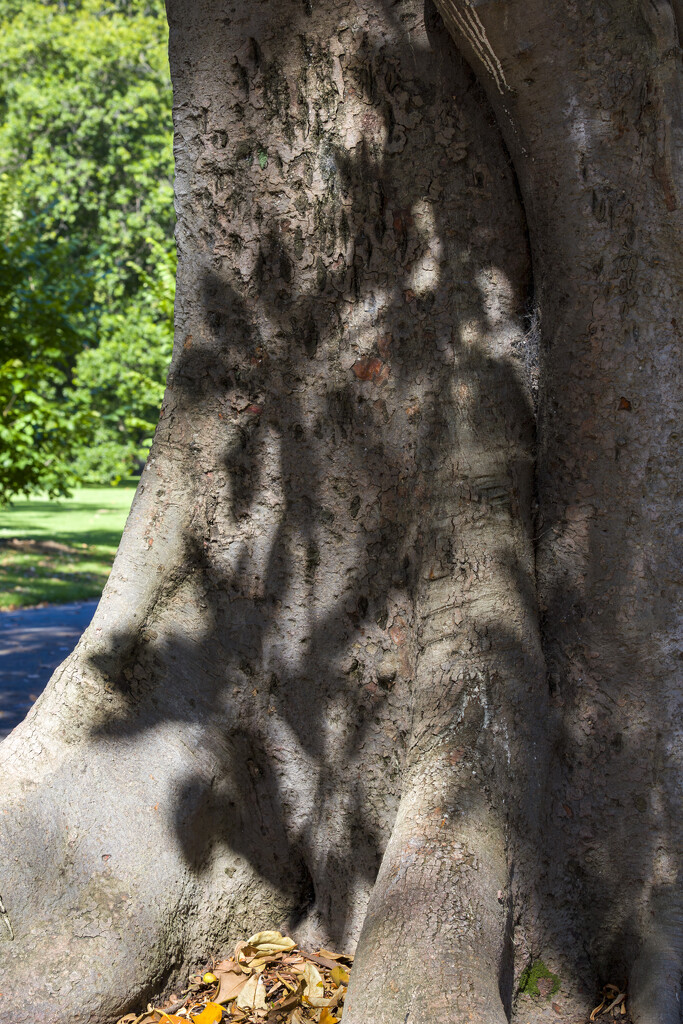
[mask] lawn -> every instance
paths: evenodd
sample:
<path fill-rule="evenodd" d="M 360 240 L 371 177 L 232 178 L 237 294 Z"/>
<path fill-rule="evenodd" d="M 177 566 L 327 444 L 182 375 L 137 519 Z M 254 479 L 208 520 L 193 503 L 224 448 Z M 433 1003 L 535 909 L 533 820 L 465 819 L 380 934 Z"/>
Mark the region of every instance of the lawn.
<path fill-rule="evenodd" d="M 74 490 L 72 498 L 55 500 L 35 498 L 13 502 L 10 506 L 0 508 L 0 610 L 97 598 L 106 582 L 135 491 L 134 481 L 117 487 L 86 487 Z"/>

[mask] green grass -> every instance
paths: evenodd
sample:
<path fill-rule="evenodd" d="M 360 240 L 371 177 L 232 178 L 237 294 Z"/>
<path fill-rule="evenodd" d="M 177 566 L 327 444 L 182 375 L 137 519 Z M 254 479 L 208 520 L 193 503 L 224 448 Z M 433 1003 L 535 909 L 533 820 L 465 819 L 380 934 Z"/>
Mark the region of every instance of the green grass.
<path fill-rule="evenodd" d="M 128 483 L 117 487 L 86 487 L 75 490 L 71 498 L 56 500 L 37 498 L 13 502 L 10 506 L 0 508 L 0 610 L 97 598 L 100 594 L 108 576 L 136 487 Z"/>

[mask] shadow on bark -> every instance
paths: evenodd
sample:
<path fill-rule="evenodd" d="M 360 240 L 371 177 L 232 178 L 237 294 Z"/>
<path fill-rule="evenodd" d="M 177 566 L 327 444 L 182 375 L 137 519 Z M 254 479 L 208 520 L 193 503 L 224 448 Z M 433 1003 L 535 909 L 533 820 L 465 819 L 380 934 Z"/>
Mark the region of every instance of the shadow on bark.
<path fill-rule="evenodd" d="M 232 107 L 218 114 L 198 110 L 179 89 L 180 172 L 200 166 L 181 225 L 177 341 L 153 460 L 174 449 L 179 493 L 193 501 L 177 564 L 162 566 L 158 593 L 133 632 L 110 631 L 106 648 L 85 656 L 116 697 L 116 711 L 101 714 L 92 732 L 98 743 L 153 734 L 161 723 L 174 722 L 189 754 L 167 808 L 184 862 L 197 879 L 227 849 L 226 888 L 242 862 L 284 896 L 287 921 L 257 921 L 254 927 L 283 925 L 312 941 L 355 944 L 408 780 L 434 759 L 448 769 L 423 831 L 431 836 L 453 893 L 452 920 L 471 920 L 478 867 L 457 829 L 443 840 L 440 823 L 485 805 L 507 862 L 493 928 L 500 947 L 492 971 L 506 1015 L 511 1012 L 519 926 L 554 943 L 560 921 L 583 930 L 574 945 L 599 949 L 601 926 L 588 914 L 576 924 L 576 901 L 615 888 L 611 873 L 630 837 L 612 828 L 600 862 L 580 856 L 584 835 L 552 829 L 558 798 L 576 748 L 566 707 L 550 713 L 540 650 L 532 552 L 534 427 L 522 321 L 530 289 L 526 230 L 510 166 L 485 99 L 429 8 L 430 49 L 419 24 L 412 37 L 387 13 L 382 39 L 358 31 L 336 65 L 321 43 L 330 27 L 313 27 L 297 7 L 290 38 L 307 53 L 299 99 L 287 92 L 292 75 L 273 40 L 250 38 L 230 66 Z M 548 857 L 564 861 L 562 897 L 553 904 L 543 881 Z M 617 744 L 612 707 L 600 709 L 593 744 Z M 632 866 L 632 877 L 647 879 L 655 841 Z M 637 940 L 625 920 L 612 929 L 619 950 Z M 407 880 L 401 901 L 410 910 L 425 873 Z M 552 796 L 545 789 L 549 738 L 556 743 Z M 575 596 L 559 592 L 553 616 L 576 604 Z M 331 89 L 342 73 L 350 114 Z M 622 756 L 642 764 L 642 751 L 624 741 Z M 552 838 L 541 846 L 535 822 L 540 814 Z M 345 115 L 363 130 L 351 146 Z M 175 496 L 157 496 L 161 520 Z M 492 867 L 485 899 L 497 901 Z M 528 963 L 538 952 L 529 945 L 517 953 Z M 619 956 L 602 952 L 606 972 Z"/>
<path fill-rule="evenodd" d="M 211 260 L 185 289 L 191 326 L 182 328 L 169 382 L 176 442 L 185 446 L 184 467 L 196 505 L 177 593 L 167 593 L 138 639 L 118 635 L 94 660 L 121 698 L 118 715 L 98 726 L 100 736 L 130 736 L 172 719 L 212 756 L 212 777 L 192 772 L 179 783 L 174 818 L 185 861 L 199 874 L 222 844 L 291 897 L 293 928 L 311 908 L 327 941 L 355 941 L 361 918 L 349 922 L 348 891 L 371 891 L 400 797 L 406 744 L 417 722 L 434 731 L 438 746 L 449 732 L 450 697 L 436 714 L 449 663 L 461 681 L 468 648 L 490 688 L 491 712 L 511 703 L 503 681 L 520 676 L 520 637 L 488 610 L 480 623 L 466 603 L 495 601 L 501 578 L 478 582 L 489 571 L 472 547 L 477 521 L 530 531 L 532 416 L 524 370 L 514 357 L 529 277 L 524 227 L 502 145 L 493 128 L 474 138 L 469 121 L 486 106 L 482 95 L 430 11 L 433 47 L 378 48 L 366 37 L 349 58 L 346 79 L 362 98 L 369 136 L 348 150 L 342 132 L 321 134 L 300 160 L 301 174 L 316 161 L 320 194 L 311 186 L 305 206 L 269 209 L 262 193 L 257 250 L 246 285 L 234 274 L 247 246 L 216 209 L 212 229 L 233 255 Z M 517 593 L 500 599 L 522 607 L 522 618 L 536 615 L 533 581 L 512 547 L 499 556 Z M 448 580 L 445 617 L 432 637 L 423 636 L 436 611 L 424 576 Z M 189 601 L 202 623 L 183 636 L 182 609 Z M 500 770 L 486 748 L 485 758 L 500 801 Z M 488 742 L 479 717 L 472 744 L 485 748 Z M 296 223 L 311 215 L 315 227 L 312 241 Z M 311 245 L 316 275 L 301 273 Z M 425 652 L 440 644 L 441 668 Z M 415 98 L 409 127 L 398 121 Z M 517 765 L 522 779 L 535 769 Z"/>

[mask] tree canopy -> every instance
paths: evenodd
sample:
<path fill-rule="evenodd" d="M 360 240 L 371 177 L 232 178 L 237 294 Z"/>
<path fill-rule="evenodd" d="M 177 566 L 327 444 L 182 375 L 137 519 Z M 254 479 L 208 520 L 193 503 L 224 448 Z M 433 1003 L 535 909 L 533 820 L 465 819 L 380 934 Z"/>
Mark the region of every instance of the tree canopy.
<path fill-rule="evenodd" d="M 33 0 L 6 6 L 0 29 L 0 170 L 2 174 L 2 205 L 0 289 L 0 395 L 2 399 L 0 498 L 41 489 L 58 494 L 78 479 L 111 480 L 130 473 L 144 458 L 154 430 L 171 346 L 175 259 L 173 242 L 171 97 L 164 4 L 159 0 L 107 4 L 94 0 L 77 3 Z"/>

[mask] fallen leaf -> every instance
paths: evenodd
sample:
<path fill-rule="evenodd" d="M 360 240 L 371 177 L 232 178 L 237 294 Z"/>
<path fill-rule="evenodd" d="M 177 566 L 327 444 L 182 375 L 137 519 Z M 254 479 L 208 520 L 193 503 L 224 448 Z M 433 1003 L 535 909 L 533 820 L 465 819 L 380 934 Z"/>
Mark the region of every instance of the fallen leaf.
<path fill-rule="evenodd" d="M 343 984 L 348 984 L 349 980 L 349 974 L 342 966 L 336 965 L 331 971 L 331 977 L 334 983 L 337 987 Z"/>
<path fill-rule="evenodd" d="M 259 974 L 257 982 L 256 994 L 254 1004 L 254 1009 L 267 1009 L 265 984 L 263 979 Z"/>
<path fill-rule="evenodd" d="M 561 1015 L 562 1011 L 560 1007 L 557 1003 L 554 1002 L 550 1004 L 552 1008 L 556 1014 Z"/>
<path fill-rule="evenodd" d="M 291 938 L 282 936 L 281 932 L 275 931 L 264 931 L 256 934 L 248 940 L 248 945 L 261 955 L 265 955 L 283 952 L 288 952 L 295 948 L 296 944 Z"/>
<path fill-rule="evenodd" d="M 266 1009 L 265 987 L 262 976 L 255 974 L 248 978 L 247 982 L 238 996 L 235 1004 L 238 1008 L 247 1010 L 260 1009 Z"/>
<path fill-rule="evenodd" d="M 353 954 L 336 953 L 323 949 L 318 950 L 318 955 L 323 956 L 332 960 L 345 960 L 351 962 L 355 959 Z"/>
<path fill-rule="evenodd" d="M 605 1011 L 607 1013 L 617 1006 L 623 1005 L 626 997 L 626 993 L 619 993 L 616 997 L 607 1007 Z"/>
<path fill-rule="evenodd" d="M 214 973 L 222 971 L 238 971 L 239 966 L 234 956 L 221 961 L 213 967 Z"/>
<path fill-rule="evenodd" d="M 328 1004 L 329 1010 L 333 1009 L 343 1002 L 347 992 L 347 988 L 344 986 L 339 986 L 330 998 Z"/>
<path fill-rule="evenodd" d="M 295 946 L 293 940 L 277 931 L 258 932 L 247 941 L 238 941 L 232 956 L 204 969 L 203 975 L 190 975 L 190 985 L 181 1004 L 176 997 L 169 997 L 164 1011 L 151 1005 L 138 1017 L 129 1013 L 116 1024 L 221 1024 L 229 1020 L 231 1024 L 340 1024 L 352 956 L 322 950 L 309 954 Z M 620 991 L 615 988 L 610 999 Z"/>
<path fill-rule="evenodd" d="M 253 1008 L 256 994 L 256 990 L 258 979 L 257 975 L 252 975 L 247 981 L 236 1000 L 235 1006 L 240 1009 L 248 1010 Z"/>
<path fill-rule="evenodd" d="M 605 1002 L 603 998 L 603 1001 L 596 1007 L 594 1009 L 591 1013 L 589 1018 L 591 1022 L 596 1020 L 597 1016 L 599 1016 L 605 1006 Z"/>
<path fill-rule="evenodd" d="M 297 992 L 297 986 L 285 978 L 279 973 L 275 973 L 277 978 L 285 987 L 288 991 L 293 992 Z"/>
<path fill-rule="evenodd" d="M 234 957 L 237 962 L 243 969 L 246 962 L 255 956 L 255 951 L 252 949 L 247 941 L 239 941 L 235 948 Z M 250 973 L 250 969 L 246 968 L 246 973 Z"/>
<path fill-rule="evenodd" d="M 221 1006 L 214 1002 L 209 1002 L 200 1014 L 191 1018 L 193 1024 L 219 1024 L 223 1017 L 223 1011 Z M 181 1017 L 176 1019 L 182 1020 Z"/>
<path fill-rule="evenodd" d="M 267 965 L 280 962 L 282 958 L 282 953 L 270 954 L 263 956 L 257 956 L 248 962 L 251 971 L 258 971 Z"/>
<path fill-rule="evenodd" d="M 303 973 L 304 987 L 303 998 L 310 1005 L 314 1007 L 325 1007 L 329 1005 L 330 999 L 325 997 L 323 980 L 315 965 L 310 962 L 306 962 Z"/>
<path fill-rule="evenodd" d="M 540 996 L 547 997 L 551 995 L 554 985 L 554 979 L 546 977 L 537 978 L 537 982 L 536 982 Z"/>
<path fill-rule="evenodd" d="M 309 960 L 320 966 L 330 969 L 334 968 L 336 964 L 335 960 L 321 955 L 318 953 L 310 953 L 302 950 L 303 955 Z"/>
<path fill-rule="evenodd" d="M 624 1012 L 624 1002 L 626 997 L 626 993 L 621 991 L 619 986 L 612 984 L 608 984 L 603 987 L 601 1003 L 590 1013 L 590 1021 L 594 1021 L 601 1015 L 610 1011 L 617 1006 L 621 1006 L 621 1012 Z"/>
<path fill-rule="evenodd" d="M 244 973 L 235 965 L 237 970 L 221 971 L 218 965 L 214 970 L 218 977 L 219 981 L 219 987 L 213 1001 L 218 1004 L 223 1004 L 237 998 L 249 980 L 249 976 Z"/>
<path fill-rule="evenodd" d="M 300 989 L 296 989 L 293 993 L 288 993 L 270 1007 L 266 1020 L 266 1024 L 274 1024 L 288 1017 L 290 1012 L 294 1010 L 299 1006 L 301 995 Z"/>

